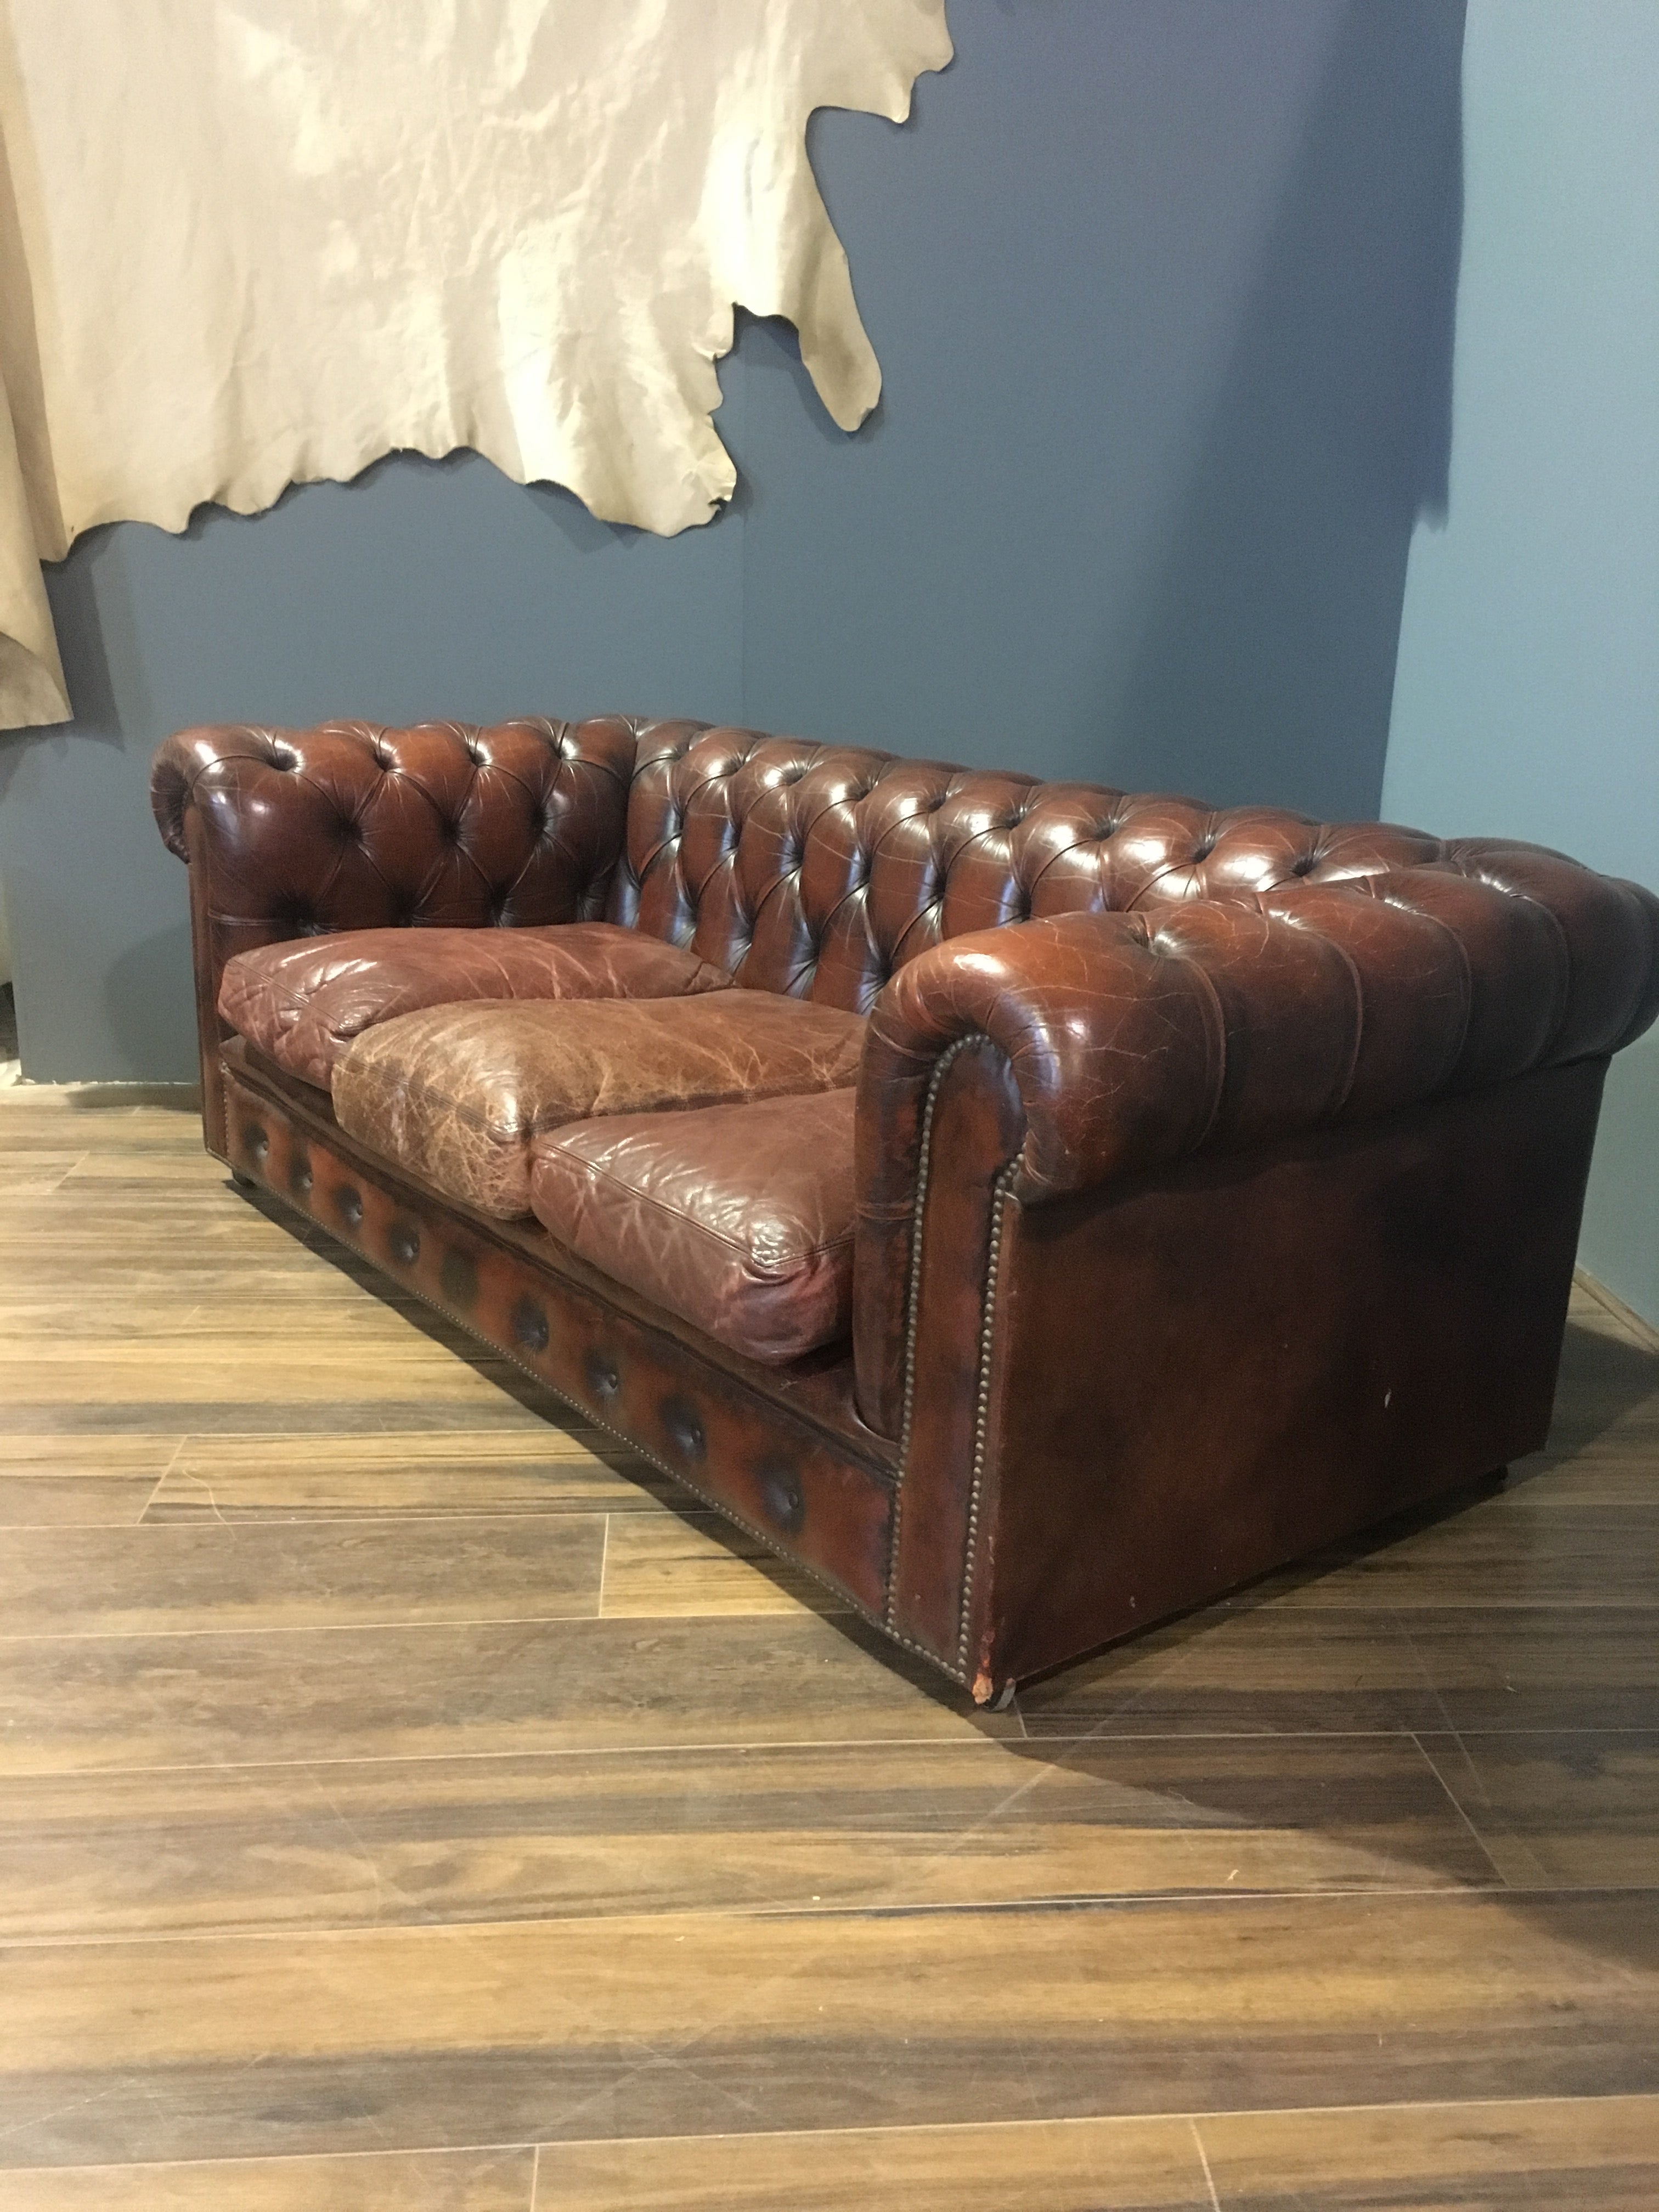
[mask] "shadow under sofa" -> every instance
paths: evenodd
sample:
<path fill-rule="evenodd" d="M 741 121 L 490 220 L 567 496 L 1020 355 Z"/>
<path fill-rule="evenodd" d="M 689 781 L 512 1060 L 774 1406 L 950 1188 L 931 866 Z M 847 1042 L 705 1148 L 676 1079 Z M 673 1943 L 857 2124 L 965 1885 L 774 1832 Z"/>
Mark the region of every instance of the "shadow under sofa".
<path fill-rule="evenodd" d="M 157 753 L 151 790 L 163 837 L 188 866 L 208 1148 L 482 1338 L 986 1702 L 1041 1672 L 1498 1468 L 1545 1438 L 1605 1066 L 1659 1012 L 1659 899 L 1536 848 L 1068 785 L 699 724 L 595 720 L 182 732 Z"/>

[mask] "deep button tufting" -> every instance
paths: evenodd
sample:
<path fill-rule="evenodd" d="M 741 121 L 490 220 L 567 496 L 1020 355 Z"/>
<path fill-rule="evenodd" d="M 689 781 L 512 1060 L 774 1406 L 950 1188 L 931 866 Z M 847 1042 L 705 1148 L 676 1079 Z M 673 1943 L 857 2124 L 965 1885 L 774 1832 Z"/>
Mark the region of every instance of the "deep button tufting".
<path fill-rule="evenodd" d="M 337 1188 L 334 1195 L 335 1208 L 340 1218 L 348 1227 L 355 1228 L 360 1225 L 363 1218 L 363 1200 L 361 1194 L 354 1186 L 343 1185 Z"/>
<path fill-rule="evenodd" d="M 545 1352 L 550 1340 L 549 1326 L 545 1312 L 537 1302 L 526 1294 L 520 1297 L 514 1304 L 510 1318 L 514 1336 L 520 1346 L 534 1352 Z"/>
<path fill-rule="evenodd" d="M 1302 878 L 1308 876 L 1317 864 L 1317 855 L 1307 854 L 1298 858 L 1293 864 L 1291 872 L 1293 876 Z"/>
<path fill-rule="evenodd" d="M 263 1162 L 268 1156 L 270 1150 L 270 1135 L 260 1124 L 249 1124 L 245 1130 L 245 1144 L 247 1151 L 257 1160 Z"/>
<path fill-rule="evenodd" d="M 589 1352 L 585 1361 L 585 1371 L 590 1391 L 594 1397 L 602 1401 L 612 1401 L 619 1395 L 621 1388 L 619 1364 L 612 1354 L 596 1348 Z"/>
<path fill-rule="evenodd" d="M 769 1469 L 761 1474 L 759 1483 L 760 1502 L 766 1519 L 786 1535 L 799 1535 L 805 1522 L 805 1504 L 799 1476 L 792 1469 Z"/>
<path fill-rule="evenodd" d="M 388 1237 L 388 1248 L 394 1261 L 404 1266 L 412 1266 L 418 1258 L 421 1248 L 421 1239 L 418 1229 L 412 1222 L 398 1221 L 393 1224 Z"/>
<path fill-rule="evenodd" d="M 661 1419 L 669 1439 L 685 1459 L 694 1462 L 702 1461 L 707 1451 L 707 1438 L 703 1424 L 695 1406 L 685 1396 L 677 1394 L 662 1401 Z"/>
<path fill-rule="evenodd" d="M 1201 838 L 1194 849 L 1191 857 L 1192 863 L 1195 864 L 1207 859 L 1215 849 L 1216 839 L 1212 834 Z"/>
<path fill-rule="evenodd" d="M 289 1187 L 295 1194 L 302 1198 L 308 1196 L 313 1188 L 313 1174 L 309 1155 L 304 1150 L 295 1151 L 290 1163 Z"/>
<path fill-rule="evenodd" d="M 290 773 L 297 771 L 300 766 L 300 756 L 293 748 L 274 741 L 270 745 L 267 756 L 269 764 L 279 772 Z"/>

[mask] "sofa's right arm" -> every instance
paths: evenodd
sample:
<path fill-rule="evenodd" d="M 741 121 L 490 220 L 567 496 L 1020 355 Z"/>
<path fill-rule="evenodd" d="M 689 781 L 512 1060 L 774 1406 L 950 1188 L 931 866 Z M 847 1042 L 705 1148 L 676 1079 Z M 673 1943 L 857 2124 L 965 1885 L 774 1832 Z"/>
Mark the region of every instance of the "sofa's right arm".
<path fill-rule="evenodd" d="M 988 1184 L 1000 1175 L 1028 1206 L 1119 1182 L 1203 1150 L 1243 1151 L 1327 1124 L 1373 1119 L 1444 1093 L 1488 1088 L 1536 1067 L 1608 1054 L 1641 1032 L 1659 1009 L 1659 899 L 1537 848 L 1472 843 L 1448 848 L 1442 861 L 1343 884 L 1291 884 L 1224 903 L 1191 899 L 1136 913 L 1068 914 L 957 937 L 922 953 L 895 974 L 872 1008 L 861 1068 L 858 1120 L 855 1348 L 860 1409 L 879 1434 L 899 1435 L 916 1358 L 939 1359 L 941 1348 L 916 1343 L 914 1291 L 923 1206 L 943 1208 L 942 1237 L 964 1207 L 988 1221 Z M 964 1282 L 964 1329 L 977 1329 L 978 1283 Z M 966 1340 L 951 1354 L 963 1372 L 976 1364 L 978 1344 Z M 963 1237 L 963 1274 L 983 1244 L 983 1227 Z"/>
<path fill-rule="evenodd" d="M 535 925 L 603 917 L 624 836 L 627 801 L 641 724 L 616 716 L 574 725 L 527 719 L 484 729 L 441 722 L 395 730 L 344 721 L 301 732 L 229 725 L 185 730 L 164 743 L 152 767 L 151 800 L 164 841 L 188 863 L 206 1131 L 211 1148 L 222 1149 L 222 1107 L 216 1070 L 222 1031 L 216 1007 L 220 975 L 232 954 L 298 936 L 373 927 Z"/>

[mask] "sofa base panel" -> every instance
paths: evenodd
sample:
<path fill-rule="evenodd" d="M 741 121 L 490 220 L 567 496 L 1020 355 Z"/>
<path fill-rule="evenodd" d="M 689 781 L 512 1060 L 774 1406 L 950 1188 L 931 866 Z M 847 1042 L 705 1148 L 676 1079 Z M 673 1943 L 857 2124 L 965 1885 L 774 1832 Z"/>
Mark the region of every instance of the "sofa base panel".
<path fill-rule="evenodd" d="M 1140 1184 L 1030 1209 L 1006 1198 L 976 1529 L 961 1539 L 975 1557 L 959 1662 L 982 1698 L 1009 1680 L 1046 1670 L 1471 1485 L 1543 1445 L 1548 1429 L 1606 1060 L 1596 1059 L 1530 1075 L 1501 1087 L 1232 1159 L 1202 1159 Z"/>
<path fill-rule="evenodd" d="M 779 1553 L 798 1564 L 881 1626 L 894 1496 L 890 1472 L 859 1458 L 667 1331 L 657 1329 L 530 1255 L 352 1143 L 225 1068 L 222 1073 L 227 1164 L 235 1178 L 267 1191 L 506 1357 L 577 1410 Z"/>

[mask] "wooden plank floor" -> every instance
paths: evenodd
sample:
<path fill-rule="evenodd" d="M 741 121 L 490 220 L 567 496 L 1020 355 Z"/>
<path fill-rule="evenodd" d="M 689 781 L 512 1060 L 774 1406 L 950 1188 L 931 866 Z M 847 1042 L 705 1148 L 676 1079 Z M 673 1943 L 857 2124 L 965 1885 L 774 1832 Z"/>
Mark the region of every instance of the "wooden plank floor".
<path fill-rule="evenodd" d="M 605 2207 L 925 2212 L 1261 2212 L 1659 2206 L 1659 1355 L 1638 1323 L 1585 1292 L 1576 1297 L 1553 1443 L 1497 1493 L 1296 1572 L 1027 1689 L 1007 1715 L 979 1716 L 547 1401 L 514 1372 L 233 1192 L 185 1110 L 21 1088 L 0 1097 L 0 2203 L 15 2212 L 597 2212 Z"/>

